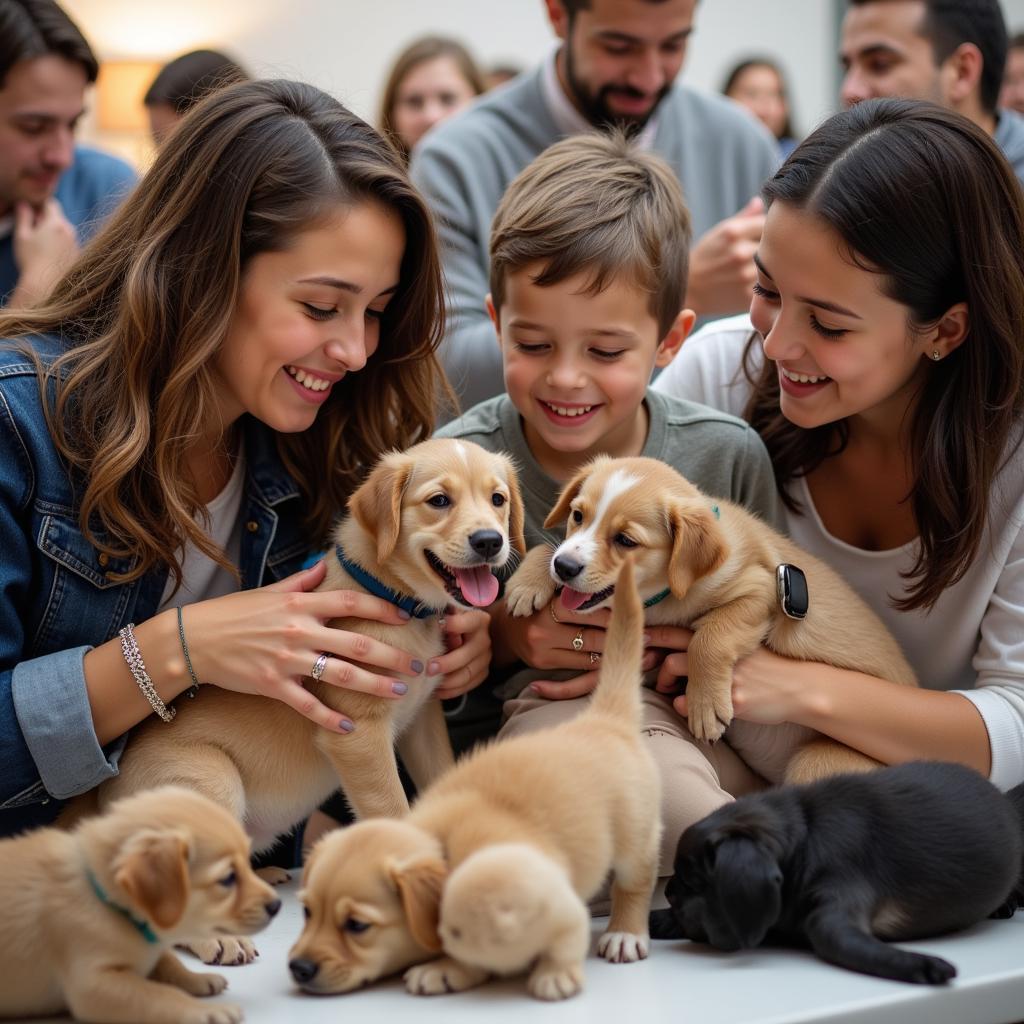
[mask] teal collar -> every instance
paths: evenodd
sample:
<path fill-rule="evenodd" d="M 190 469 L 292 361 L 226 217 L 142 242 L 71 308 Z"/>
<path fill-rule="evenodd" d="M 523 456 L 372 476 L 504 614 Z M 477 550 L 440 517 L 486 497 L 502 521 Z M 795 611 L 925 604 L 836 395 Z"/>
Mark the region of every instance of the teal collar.
<path fill-rule="evenodd" d="M 671 588 L 667 588 L 645 601 L 643 605 L 644 609 L 650 608 L 658 604 L 665 599 L 671 594 Z"/>
<path fill-rule="evenodd" d="M 138 919 L 126 908 L 110 900 L 91 871 L 86 869 L 87 877 L 94 892 L 100 901 L 125 917 L 145 939 L 149 944 L 157 944 L 159 940 L 158 936 L 154 933 L 149 923 Z"/>

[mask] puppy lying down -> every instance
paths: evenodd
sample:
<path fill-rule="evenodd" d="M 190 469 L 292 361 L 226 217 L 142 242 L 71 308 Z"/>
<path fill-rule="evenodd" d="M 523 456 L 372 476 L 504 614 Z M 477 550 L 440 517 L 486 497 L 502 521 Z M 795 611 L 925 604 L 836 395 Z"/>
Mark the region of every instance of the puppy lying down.
<path fill-rule="evenodd" d="M 882 622 L 836 573 L 739 505 L 706 496 L 670 466 L 652 458 L 599 458 L 590 462 L 567 484 L 544 526 L 566 525 L 566 540 L 553 552 L 541 546 L 530 551 L 506 588 L 506 606 L 514 616 L 532 615 L 556 598 L 569 612 L 584 613 L 606 606 L 614 592 L 618 566 L 627 554 L 634 559 L 647 623 L 691 627 L 687 696 L 689 729 L 696 738 L 714 742 L 729 728 L 728 741 L 753 769 L 772 781 L 808 782 L 835 773 L 878 768 L 878 761 L 796 724 L 765 726 L 733 719 L 732 684 L 734 664 L 762 644 L 785 657 L 826 663 L 907 685 L 916 685 L 914 673 Z M 791 564 L 805 572 L 810 599 L 803 618 L 790 618 L 780 602 L 777 569 Z"/>
<path fill-rule="evenodd" d="M 585 903 L 613 873 L 611 917 L 597 951 L 609 961 L 641 960 L 648 952 L 647 913 L 656 876 L 660 831 L 657 769 L 640 740 L 640 679 L 642 612 L 628 559 L 621 570 L 597 688 L 588 710 L 568 724 L 490 745 L 461 760 L 422 795 L 403 821 L 365 821 L 328 835 L 315 846 L 304 877 L 305 929 L 291 952 L 290 968 L 297 982 L 310 993 L 345 992 L 416 963 L 406 975 L 407 989 L 420 995 L 457 991 L 479 984 L 490 974 L 512 975 L 529 970 L 528 990 L 539 999 L 562 999 L 581 990 L 591 924 Z M 443 949 L 446 956 L 424 964 Z"/>
<path fill-rule="evenodd" d="M 242 1019 L 241 1008 L 230 1004 L 203 1004 L 193 997 L 219 994 L 227 984 L 219 974 L 190 972 L 171 951 L 173 945 L 188 940 L 255 933 L 267 925 L 281 906 L 272 889 L 249 869 L 250 840 L 229 813 L 205 797 L 177 787 L 163 787 L 117 801 L 104 815 L 83 820 L 73 832 L 48 827 L 0 843 L 0 966 L 0 1017 L 54 1014 L 67 1010 L 78 1020 L 130 1024 L 232 1024 Z"/>
<path fill-rule="evenodd" d="M 937 936 L 968 927 L 988 917 L 1007 917 L 1024 904 L 1024 785 L 1005 795 L 968 767 L 938 762 L 914 762 L 863 775 L 840 776 L 809 785 L 788 787 L 740 798 L 687 829 L 680 838 L 673 876 L 665 890 L 671 908 L 651 914 L 653 938 L 686 938 L 727 951 L 753 948 L 767 939 L 808 946 L 825 961 L 862 973 L 913 983 L 942 984 L 956 975 L 956 967 L 941 958 L 893 948 L 883 940 L 903 941 Z"/>

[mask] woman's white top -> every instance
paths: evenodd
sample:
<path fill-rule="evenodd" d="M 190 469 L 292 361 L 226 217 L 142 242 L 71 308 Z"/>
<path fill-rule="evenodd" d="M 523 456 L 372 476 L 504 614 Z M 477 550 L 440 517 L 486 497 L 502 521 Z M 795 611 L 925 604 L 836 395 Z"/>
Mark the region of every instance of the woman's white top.
<path fill-rule="evenodd" d="M 170 574 L 161 599 L 158 612 L 179 605 L 186 605 L 236 592 L 239 588 L 238 579 L 189 542 L 185 546 L 183 558 L 183 584 L 177 591 L 173 593 L 174 579 Z M 244 452 L 240 452 L 236 458 L 231 477 L 224 488 L 207 506 L 208 527 L 205 531 L 216 546 L 222 548 L 231 564 L 237 566 L 240 560 L 242 503 L 244 494 L 245 468 Z M 201 515 L 197 520 L 201 526 L 206 525 Z"/>
<path fill-rule="evenodd" d="M 906 584 L 899 574 L 913 566 L 918 541 L 885 552 L 859 549 L 831 535 L 819 517 L 804 478 L 798 478 L 791 487 L 804 512 L 800 515 L 785 510 L 786 527 L 794 542 L 831 565 L 877 613 L 897 639 L 924 688 L 957 691 L 975 704 L 988 729 L 992 758 L 991 780 L 1004 790 L 1024 781 L 1024 504 L 1024 444 L 1016 448 L 994 482 L 988 523 L 976 559 L 960 582 L 949 588 L 930 610 L 897 611 L 887 597 L 903 593 Z M 743 350 L 753 329 L 747 314 L 709 323 L 686 342 L 676 358 L 653 383 L 655 389 L 741 416 L 751 388 L 740 367 Z M 764 360 L 759 344 L 750 353 L 755 375 Z"/>

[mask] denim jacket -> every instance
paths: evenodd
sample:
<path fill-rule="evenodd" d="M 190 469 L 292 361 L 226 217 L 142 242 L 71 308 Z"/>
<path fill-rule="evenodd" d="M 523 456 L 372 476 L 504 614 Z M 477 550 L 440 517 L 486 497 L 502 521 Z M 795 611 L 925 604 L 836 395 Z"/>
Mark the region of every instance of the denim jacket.
<path fill-rule="evenodd" d="M 129 568 L 132 559 L 114 559 L 97 551 L 82 534 L 69 469 L 56 452 L 43 414 L 35 366 L 21 352 L 0 346 L 0 701 L 0 836 L 54 819 L 62 801 L 115 775 L 125 736 L 101 748 L 93 727 L 83 668 L 84 653 L 115 636 L 127 622 L 142 622 L 156 614 L 168 574 L 163 570 L 126 584 L 108 578 Z M 273 432 L 248 416 L 243 423 L 246 471 L 240 567 L 243 588 L 258 587 L 296 572 L 309 548 L 302 527 L 303 502 L 294 481 L 285 472 L 276 451 Z M 49 360 L 60 351 L 60 342 L 45 336 L 35 340 L 37 351 Z"/>

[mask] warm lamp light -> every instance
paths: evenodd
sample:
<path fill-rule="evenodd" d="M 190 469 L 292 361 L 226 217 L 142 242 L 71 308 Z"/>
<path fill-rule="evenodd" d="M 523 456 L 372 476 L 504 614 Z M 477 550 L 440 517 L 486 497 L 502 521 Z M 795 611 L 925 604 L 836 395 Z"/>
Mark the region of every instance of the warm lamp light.
<path fill-rule="evenodd" d="M 108 60 L 101 64 L 96 90 L 97 102 L 97 124 L 101 131 L 129 133 L 147 132 L 149 127 L 147 115 L 143 103 L 143 97 L 162 65 L 157 61 L 121 60 Z"/>

